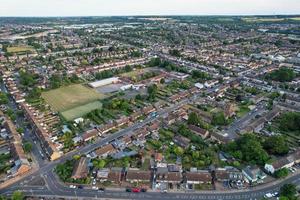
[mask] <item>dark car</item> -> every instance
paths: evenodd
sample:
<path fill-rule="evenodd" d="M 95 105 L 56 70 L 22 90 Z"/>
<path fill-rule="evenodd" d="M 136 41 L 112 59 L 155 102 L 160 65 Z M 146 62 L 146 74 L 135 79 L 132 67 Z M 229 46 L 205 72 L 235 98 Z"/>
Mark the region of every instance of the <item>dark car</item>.
<path fill-rule="evenodd" d="M 78 188 L 79 189 L 83 189 L 83 186 L 79 185 Z"/>
<path fill-rule="evenodd" d="M 132 190 L 130 188 L 126 188 L 126 192 L 131 192 Z"/>
<path fill-rule="evenodd" d="M 142 188 L 141 191 L 142 192 L 147 192 L 147 189 L 146 188 Z"/>
<path fill-rule="evenodd" d="M 105 191 L 105 188 L 100 188 L 97 190 L 101 191 Z"/>

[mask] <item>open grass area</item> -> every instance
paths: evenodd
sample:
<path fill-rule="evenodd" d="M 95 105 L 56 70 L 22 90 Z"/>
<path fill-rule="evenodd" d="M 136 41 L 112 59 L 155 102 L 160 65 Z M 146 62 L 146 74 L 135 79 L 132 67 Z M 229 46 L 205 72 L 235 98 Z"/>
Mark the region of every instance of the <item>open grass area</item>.
<path fill-rule="evenodd" d="M 292 20 L 300 21 L 300 17 L 295 17 L 293 18 L 289 18 Z"/>
<path fill-rule="evenodd" d="M 72 109 L 66 110 L 68 111 L 61 112 L 62 116 L 68 121 L 73 120 L 86 114 L 93 110 L 98 109 L 102 107 L 102 103 L 99 102 L 99 101 L 95 101 L 81 106 L 78 106 Z"/>
<path fill-rule="evenodd" d="M 16 46 L 14 47 L 8 47 L 7 50 L 8 53 L 18 53 L 30 51 L 34 51 L 34 48 L 30 46 Z"/>
<path fill-rule="evenodd" d="M 143 68 L 141 69 L 137 69 L 130 72 L 124 73 L 120 75 L 123 77 L 132 78 L 136 77 L 141 74 L 148 72 L 149 72 L 154 69 L 156 68 Z"/>
<path fill-rule="evenodd" d="M 243 21 L 250 22 L 277 22 L 285 20 L 284 18 L 259 18 L 252 17 L 248 18 L 242 18 Z"/>
<path fill-rule="evenodd" d="M 238 110 L 237 115 L 239 118 L 244 116 L 245 115 L 249 112 L 250 112 L 250 110 L 247 105 L 243 105 L 239 106 L 239 112 Z"/>
<path fill-rule="evenodd" d="M 63 112 L 68 110 L 73 109 L 78 106 L 80 106 L 102 99 L 106 97 L 105 95 L 101 94 L 90 88 L 84 86 L 80 84 L 75 84 L 77 85 L 72 85 L 53 90 L 52 90 L 42 93 L 42 96 L 46 102 L 46 103 L 50 105 L 53 110 L 59 112 Z"/>

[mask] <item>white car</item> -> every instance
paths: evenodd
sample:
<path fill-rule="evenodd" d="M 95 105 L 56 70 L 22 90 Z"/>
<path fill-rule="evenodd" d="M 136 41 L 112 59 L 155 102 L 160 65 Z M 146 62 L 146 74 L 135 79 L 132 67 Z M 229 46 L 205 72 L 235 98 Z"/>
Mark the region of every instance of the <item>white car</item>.
<path fill-rule="evenodd" d="M 77 186 L 73 185 L 68 186 L 73 189 L 76 189 L 76 187 Z"/>
<path fill-rule="evenodd" d="M 266 193 L 264 196 L 264 198 L 270 198 L 274 196 L 270 193 Z"/>
<path fill-rule="evenodd" d="M 94 190 L 98 190 L 99 188 L 95 186 L 93 186 L 92 189 Z"/>

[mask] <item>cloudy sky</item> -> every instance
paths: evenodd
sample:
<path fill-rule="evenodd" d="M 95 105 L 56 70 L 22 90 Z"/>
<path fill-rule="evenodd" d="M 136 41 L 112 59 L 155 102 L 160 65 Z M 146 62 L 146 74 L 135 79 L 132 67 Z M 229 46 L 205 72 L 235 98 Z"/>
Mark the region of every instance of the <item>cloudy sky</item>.
<path fill-rule="evenodd" d="M 0 16 L 102 16 L 125 15 L 250 15 L 289 14 L 300 14 L 300 0 L 0 0 Z"/>

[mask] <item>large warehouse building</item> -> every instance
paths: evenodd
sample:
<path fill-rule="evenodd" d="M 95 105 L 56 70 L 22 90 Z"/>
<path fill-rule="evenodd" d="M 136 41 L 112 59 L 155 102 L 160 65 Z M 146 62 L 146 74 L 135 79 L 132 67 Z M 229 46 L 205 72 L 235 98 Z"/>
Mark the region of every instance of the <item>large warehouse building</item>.
<path fill-rule="evenodd" d="M 119 82 L 119 78 L 117 77 L 111 77 L 113 78 L 104 79 L 102 80 L 89 83 L 88 85 L 93 88 L 97 88 L 103 86 L 115 83 L 118 83 Z"/>

